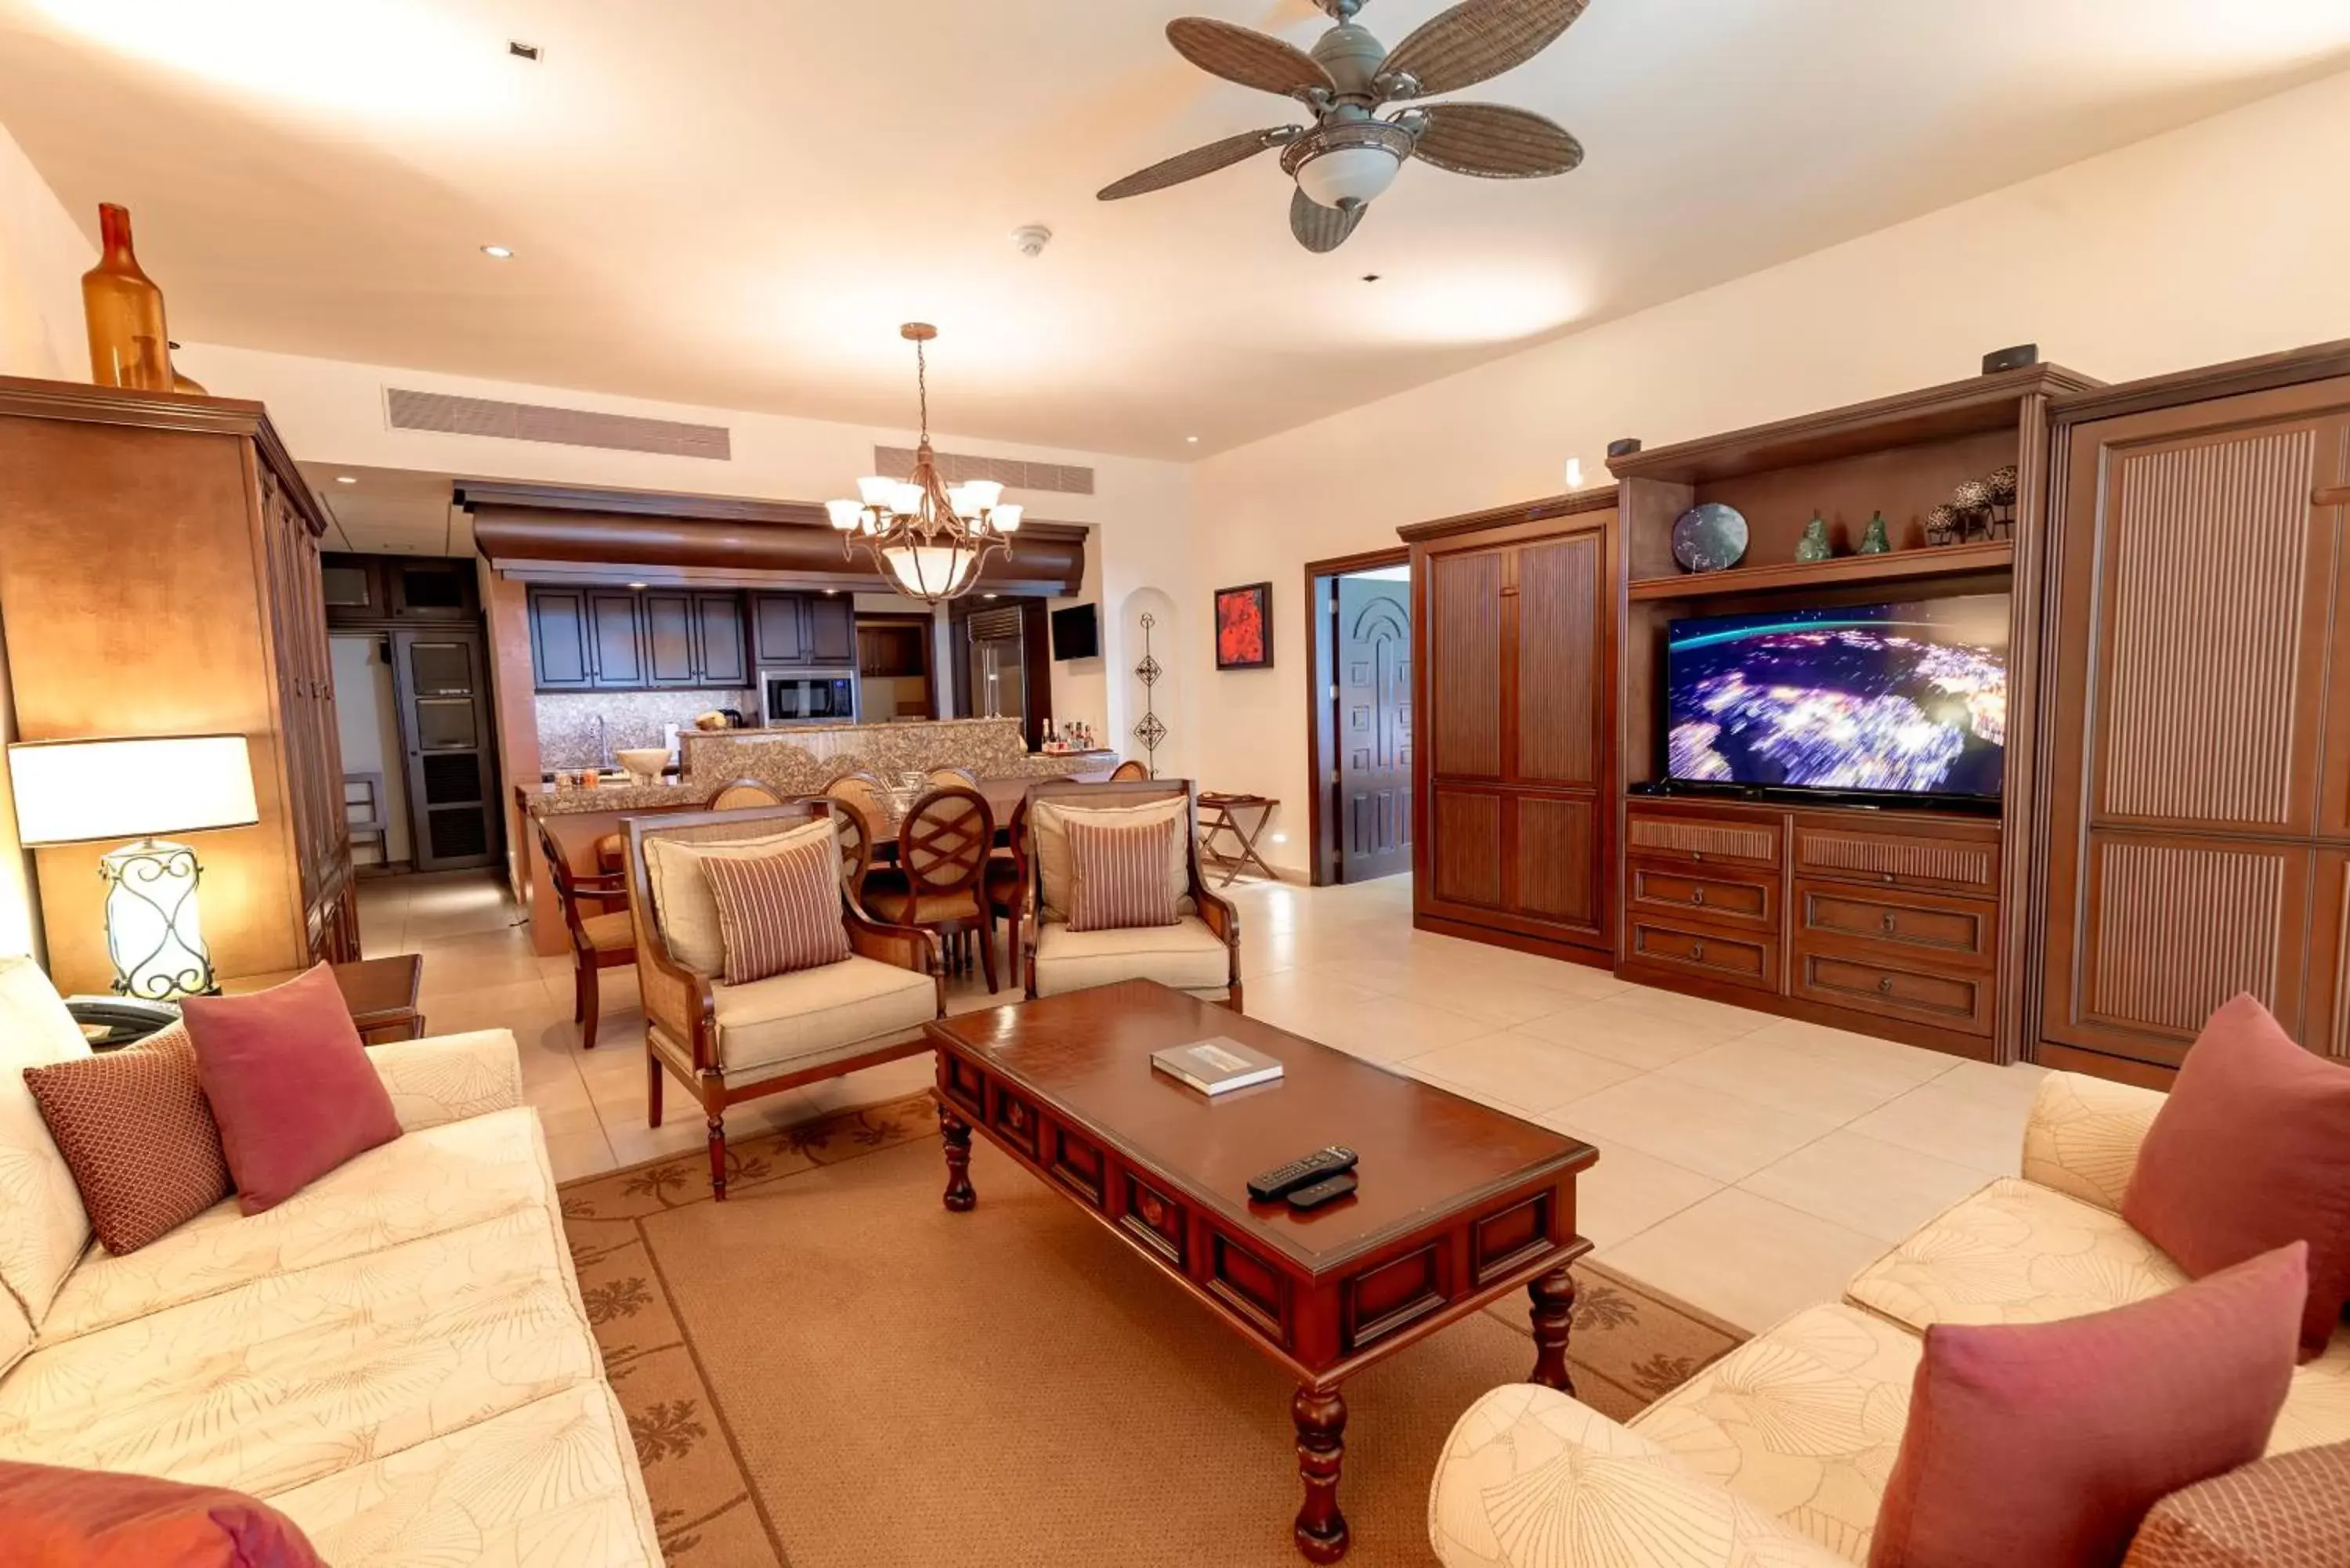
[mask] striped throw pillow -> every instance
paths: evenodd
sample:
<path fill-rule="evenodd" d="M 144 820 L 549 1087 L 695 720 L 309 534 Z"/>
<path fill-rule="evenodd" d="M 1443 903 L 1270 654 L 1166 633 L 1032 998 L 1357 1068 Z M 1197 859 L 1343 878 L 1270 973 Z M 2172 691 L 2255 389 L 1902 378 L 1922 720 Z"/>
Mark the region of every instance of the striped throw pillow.
<path fill-rule="evenodd" d="M 1188 826 L 1184 819 L 1175 817 L 1117 826 L 1100 826 L 1072 816 L 1067 824 L 1073 887 L 1067 926 L 1072 932 L 1168 926 L 1179 923 L 1178 898 L 1166 875 L 1174 840 Z"/>
<path fill-rule="evenodd" d="M 741 859 L 708 858 L 702 865 L 717 909 L 722 939 L 724 983 L 735 985 L 844 961 L 852 955 L 841 912 L 840 881 L 836 853 L 829 838 L 807 840 L 773 856 Z"/>

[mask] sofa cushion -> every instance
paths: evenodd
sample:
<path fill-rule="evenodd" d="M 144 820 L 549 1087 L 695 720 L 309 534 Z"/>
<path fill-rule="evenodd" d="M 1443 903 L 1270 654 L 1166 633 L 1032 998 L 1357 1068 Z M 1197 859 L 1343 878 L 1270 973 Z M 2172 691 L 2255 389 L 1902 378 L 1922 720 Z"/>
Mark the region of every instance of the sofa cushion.
<path fill-rule="evenodd" d="M 2027 1180 L 2118 1213 L 2145 1136 L 2167 1097 L 2159 1092 L 2073 1073 L 2051 1072 L 2042 1078 L 2025 1131 L 2021 1175 Z"/>
<path fill-rule="evenodd" d="M 2156 1296 L 2187 1282 L 2185 1272 L 2112 1211 L 2027 1181 L 2002 1178 L 1951 1207 L 1866 1269 L 1847 1285 L 1846 1299 L 1921 1332 L 1932 1324 L 2018 1324 L 2045 1322 L 2100 1311 Z"/>
<path fill-rule="evenodd" d="M 2325 1355 L 2298 1367 L 2267 1451 L 2272 1454 L 2350 1440 L 2350 1336 L 2342 1336 Z"/>
<path fill-rule="evenodd" d="M 0 1284 L 14 1295 L 30 1324 L 38 1327 L 58 1286 L 90 1241 L 90 1227 L 68 1164 L 51 1137 L 23 1079 L 24 1068 L 89 1057 L 88 1046 L 45 973 L 27 957 L 0 957 Z"/>
<path fill-rule="evenodd" d="M 443 1563 L 478 1568 L 656 1568 L 662 1562 L 626 1422 L 607 1386 L 586 1383 L 270 1497 L 271 1504 L 301 1525 L 335 1568 L 435 1568 Z"/>
<path fill-rule="evenodd" d="M 2122 1208 L 2122 1215 L 2198 1279 L 2298 1240 L 2309 1244 L 2309 1288 L 2301 1336 L 2306 1356 L 2323 1353 L 2350 1296 L 2350 1064 L 2328 1061 L 2299 1046 L 2252 997 L 2240 994 L 2218 1011 L 2186 1055 L 2170 1093 L 2146 1136 Z"/>
<path fill-rule="evenodd" d="M 1850 1562 L 1865 1562 L 1885 1484 L 1891 1472 L 1908 1415 L 1910 1388 L 1921 1347 L 1917 1336 L 1847 1305 L 1824 1305 L 1801 1312 L 1701 1371 L 1631 1421 L 1630 1428 L 1698 1472 Z"/>
<path fill-rule="evenodd" d="M 401 1136 L 386 1087 L 370 1064 L 330 965 L 322 961 L 291 981 L 250 995 L 187 997 L 182 1008 L 242 1209 L 247 1215 L 263 1212 L 359 1154 Z"/>
<path fill-rule="evenodd" d="M 1187 897 L 1190 889 L 1189 854 L 1192 808 L 1188 794 L 1179 794 L 1137 805 L 1118 806 L 1092 804 L 1083 796 L 1035 799 L 1028 804 L 1026 830 L 1033 847 L 1042 905 L 1046 919 L 1065 919 L 1071 904 L 1071 863 L 1066 825 L 1073 817 L 1115 827 L 1176 819 L 1185 826 L 1173 841 L 1168 863 L 1169 888 L 1178 898 Z"/>
<path fill-rule="evenodd" d="M 831 816 L 779 832 L 730 841 L 708 842 L 648 836 L 644 844 L 646 877 L 658 927 L 673 961 L 704 977 L 718 978 L 724 969 L 723 939 L 716 903 L 701 865 L 708 858 L 759 858 L 792 845 L 815 839 L 829 843 L 835 831 Z"/>
<path fill-rule="evenodd" d="M 712 986 L 722 1070 L 728 1078 L 752 1082 L 804 1064 L 816 1064 L 845 1049 L 914 1032 L 937 1015 L 936 982 L 926 974 L 858 955 L 838 962 L 737 986 Z"/>
<path fill-rule="evenodd" d="M 408 1135 L 357 1158 L 262 1215 L 244 1217 L 233 1200 L 221 1203 L 135 1254 L 120 1257 L 93 1253 L 68 1278 L 40 1334 L 46 1345 L 276 1276 L 339 1262 L 521 1211 L 548 1210 L 555 1201 L 536 1116 L 516 1108 L 440 1125 Z"/>
<path fill-rule="evenodd" d="M 192 1484 L 223 1486 L 265 1497 L 450 1432 L 598 1377 L 600 1364 L 572 1282 L 565 1242 L 551 1211 L 538 1208 L 289 1274 L 275 1275 L 33 1352 L 0 1385 L 0 1458 L 160 1474 Z"/>
<path fill-rule="evenodd" d="M 1040 998 L 1131 979 L 1149 979 L 1178 990 L 1222 992 L 1231 981 L 1231 955 L 1224 942 L 1196 915 L 1183 917 L 1174 925 L 1078 933 L 1059 921 L 1047 921 L 1038 929 L 1035 953 L 1036 989 Z"/>
<path fill-rule="evenodd" d="M 1870 1558 L 1871 1568 L 2109 1568 L 2120 1560 L 2147 1512 L 2166 1495 L 2260 1458 L 2292 1380 L 2307 1286 L 2307 1245 L 2298 1241 L 2153 1300 L 2065 1321 L 2017 1325 L 1937 1325 L 1927 1331 L 1900 1456 L 1887 1490 Z"/>
<path fill-rule="evenodd" d="M 2337 1568 L 2350 1562 L 2350 1442 L 2262 1459 L 2174 1492 L 2154 1505 L 2134 1537 L 2123 1568 Z"/>
<path fill-rule="evenodd" d="M 784 846 L 771 856 L 738 858 L 712 857 L 701 865 L 719 913 L 725 982 L 732 987 L 839 961 L 851 954 L 843 918 L 838 861 L 829 840 L 813 837 Z"/>
<path fill-rule="evenodd" d="M 1067 929 L 1074 933 L 1172 926 L 1179 921 L 1177 904 L 1182 889 L 1170 886 L 1166 871 L 1171 854 L 1179 852 L 1184 824 L 1170 816 L 1112 826 L 1078 815 L 1066 822 L 1071 873 Z"/>
<path fill-rule="evenodd" d="M 128 1049 L 24 1071 L 25 1081 L 71 1171 L 98 1241 L 112 1255 L 132 1252 L 228 1197 L 232 1189 L 220 1134 L 200 1081 L 194 1050 L 183 1023 L 175 1023 Z"/>
<path fill-rule="evenodd" d="M 13 1294 L 0 1287 L 0 1376 L 30 1351 L 35 1333 L 22 1308 Z"/>
<path fill-rule="evenodd" d="M 403 1132 L 413 1132 L 524 1105 L 519 1049 L 512 1032 L 502 1027 L 369 1045 L 368 1057 L 389 1094 Z"/>
<path fill-rule="evenodd" d="M 155 1477 L 0 1461 L 0 1539 L 10 1546 L 10 1562 L 64 1568 L 328 1568 L 298 1526 L 259 1500 L 222 1489 L 192 1487 Z"/>

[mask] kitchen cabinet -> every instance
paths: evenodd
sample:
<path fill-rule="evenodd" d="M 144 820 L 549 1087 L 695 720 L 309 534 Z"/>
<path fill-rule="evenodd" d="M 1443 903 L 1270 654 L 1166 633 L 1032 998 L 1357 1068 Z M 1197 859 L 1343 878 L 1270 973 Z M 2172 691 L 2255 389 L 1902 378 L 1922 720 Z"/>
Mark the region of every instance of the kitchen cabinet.
<path fill-rule="evenodd" d="M 695 649 L 697 620 L 693 596 L 688 593 L 652 592 L 642 598 L 645 637 L 644 656 L 647 684 L 658 687 L 681 687 L 697 684 L 700 664 Z"/>
<path fill-rule="evenodd" d="M 588 596 L 588 616 L 590 649 L 594 663 L 594 685 L 599 689 L 639 688 L 648 684 L 643 642 L 641 606 L 635 593 L 590 591 Z"/>
<path fill-rule="evenodd" d="M 743 596 L 731 593 L 699 593 L 693 596 L 694 638 L 698 683 L 709 687 L 748 688 L 752 680 L 745 643 Z"/>
<path fill-rule="evenodd" d="M 542 691 L 748 687 L 752 679 L 744 633 L 743 596 L 733 592 L 668 590 L 649 591 L 540 587 L 530 589 L 529 603 L 536 689 Z M 758 596 L 788 600 L 792 596 Z"/>
<path fill-rule="evenodd" d="M 586 595 L 582 590 L 534 587 L 528 597 L 536 689 L 542 691 L 589 690 L 596 684 L 588 639 Z"/>
<path fill-rule="evenodd" d="M 753 596 L 754 639 L 758 667 L 806 666 L 851 667 L 857 659 L 857 645 L 853 599 L 838 596 L 760 594 Z"/>
<path fill-rule="evenodd" d="M 853 599 L 838 596 L 816 596 L 805 599 L 810 662 L 823 666 L 844 667 L 854 665 L 857 651 Z"/>

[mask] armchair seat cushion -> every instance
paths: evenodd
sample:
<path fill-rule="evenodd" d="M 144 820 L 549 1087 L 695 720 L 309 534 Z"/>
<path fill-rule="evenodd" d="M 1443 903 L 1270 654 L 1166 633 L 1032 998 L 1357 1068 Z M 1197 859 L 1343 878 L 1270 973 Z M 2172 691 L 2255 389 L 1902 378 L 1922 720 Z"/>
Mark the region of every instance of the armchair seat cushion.
<path fill-rule="evenodd" d="M 2103 1311 L 2160 1295 L 2189 1282 L 2185 1272 L 2112 1210 L 2027 1181 L 2005 1178 L 1962 1199 L 1864 1270 L 1847 1285 L 1846 1299 L 1918 1332 L 1935 1324 L 1973 1324 L 2043 1323 Z"/>
<path fill-rule="evenodd" d="M 1173 925 L 1075 932 L 1063 922 L 1048 919 L 1037 932 L 1035 957 L 1036 992 L 1041 998 L 1127 980 L 1149 979 L 1175 989 L 1194 992 L 1222 992 L 1231 981 L 1231 950 L 1197 915 L 1189 915 Z"/>
<path fill-rule="evenodd" d="M 599 952 L 631 950 L 635 939 L 633 917 L 628 910 L 621 910 L 588 917 L 581 921 L 581 930 L 593 950 Z"/>
<path fill-rule="evenodd" d="M 847 1049 L 899 1036 L 920 1028 L 937 1015 L 937 989 L 931 975 L 858 955 L 841 961 L 736 986 L 712 984 L 712 991 L 722 1072 L 727 1079 L 753 1082 L 847 1054 Z"/>

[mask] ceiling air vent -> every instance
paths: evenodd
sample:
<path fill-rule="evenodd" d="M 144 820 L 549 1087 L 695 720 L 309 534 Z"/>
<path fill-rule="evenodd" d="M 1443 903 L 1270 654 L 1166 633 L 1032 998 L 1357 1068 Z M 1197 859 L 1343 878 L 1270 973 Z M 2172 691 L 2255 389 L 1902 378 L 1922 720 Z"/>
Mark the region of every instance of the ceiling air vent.
<path fill-rule="evenodd" d="M 388 388 L 387 403 L 390 429 L 480 436 L 730 462 L 732 435 L 727 428 Z"/>
<path fill-rule="evenodd" d="M 976 480 L 992 480 L 1010 489 L 1091 496 L 1095 492 L 1095 471 L 1089 468 L 937 452 L 933 460 L 942 479 L 951 485 Z M 899 478 L 911 472 L 916 456 L 914 450 L 877 445 L 875 449 L 876 473 Z"/>

